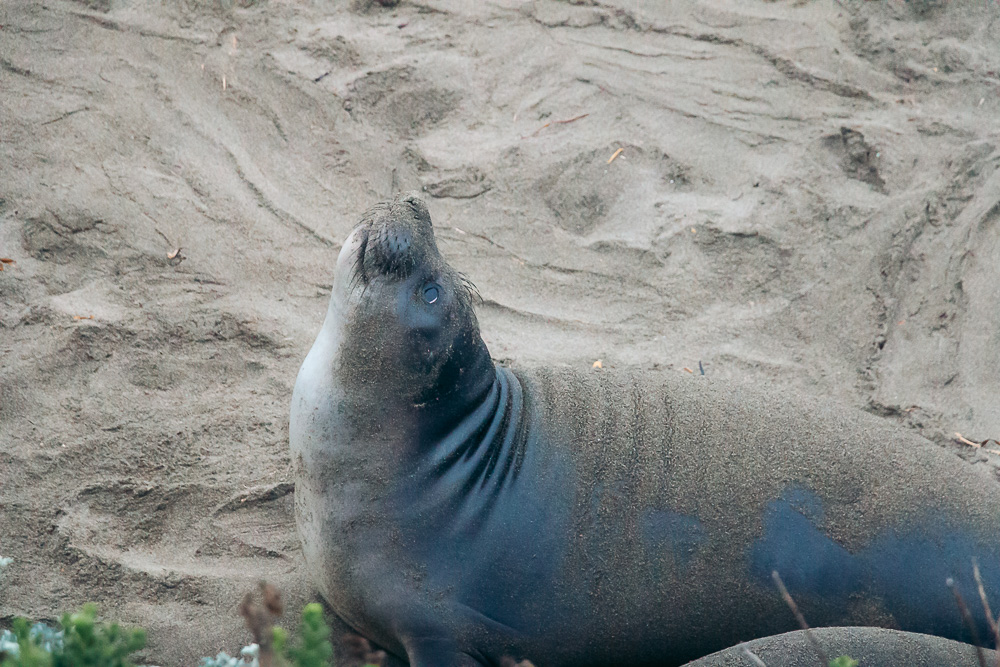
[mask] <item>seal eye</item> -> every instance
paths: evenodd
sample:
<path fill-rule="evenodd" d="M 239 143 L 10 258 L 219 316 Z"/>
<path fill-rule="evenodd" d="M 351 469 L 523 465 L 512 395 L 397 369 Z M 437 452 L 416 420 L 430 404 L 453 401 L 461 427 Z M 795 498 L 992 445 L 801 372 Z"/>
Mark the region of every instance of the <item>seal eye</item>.
<path fill-rule="evenodd" d="M 430 283 L 423 288 L 423 299 L 428 304 L 433 304 L 439 299 L 439 288 L 436 284 Z"/>

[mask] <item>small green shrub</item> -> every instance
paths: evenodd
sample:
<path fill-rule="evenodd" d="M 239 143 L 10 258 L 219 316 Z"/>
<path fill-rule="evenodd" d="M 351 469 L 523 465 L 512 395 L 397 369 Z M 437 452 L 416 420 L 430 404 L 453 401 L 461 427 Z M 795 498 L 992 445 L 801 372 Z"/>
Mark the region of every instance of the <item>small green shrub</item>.
<path fill-rule="evenodd" d="M 64 649 L 62 654 L 54 654 L 54 667 L 134 667 L 128 656 L 144 647 L 146 642 L 145 630 L 138 628 L 123 628 L 116 624 L 96 623 L 96 604 L 87 604 L 76 614 L 63 614 L 62 621 Z"/>
<path fill-rule="evenodd" d="M 266 631 L 272 633 L 269 649 L 273 667 L 330 667 L 332 663 L 333 647 L 329 639 L 331 630 L 324 617 L 322 606 L 317 603 L 310 603 L 303 610 L 299 635 L 289 647 L 288 633 L 281 627 L 258 628 L 262 633 Z M 230 656 L 223 652 L 212 658 L 203 658 L 198 667 L 259 667 L 261 648 L 255 643 L 242 649 L 239 658 Z"/>
<path fill-rule="evenodd" d="M 333 653 L 333 648 L 329 638 L 332 630 L 325 621 L 321 604 L 311 603 L 305 606 L 302 613 L 302 623 L 300 629 L 300 640 L 296 646 L 289 649 L 288 653 L 294 667 L 327 667 L 330 663 Z M 279 643 L 278 634 L 279 628 L 275 628 L 275 636 L 274 645 L 276 653 L 280 655 L 284 641 L 283 637 Z"/>
<path fill-rule="evenodd" d="M 143 629 L 125 629 L 116 624 L 108 624 L 96 621 L 96 605 L 89 604 L 76 614 L 63 614 L 60 631 L 41 624 L 30 626 L 25 618 L 14 619 L 11 631 L 0 634 L 0 651 L 3 657 L 0 667 L 134 667 L 128 656 L 144 647 L 147 638 Z"/>
<path fill-rule="evenodd" d="M 28 621 L 23 618 L 15 618 L 12 624 L 12 631 L 5 631 L 0 634 L 0 666 L 5 667 L 52 667 L 52 656 L 51 649 L 44 648 L 38 638 L 38 632 L 33 632 L 34 628 L 29 626 Z M 58 642 L 61 646 L 61 635 Z"/>
<path fill-rule="evenodd" d="M 257 644 L 252 644 L 243 648 L 239 657 L 231 657 L 226 652 L 221 652 L 214 658 L 206 657 L 201 660 L 198 667 L 259 667 L 258 657 L 259 649 Z"/>
<path fill-rule="evenodd" d="M 829 667 L 858 667 L 859 663 L 856 661 L 845 655 L 846 656 L 841 656 L 829 662 Z"/>

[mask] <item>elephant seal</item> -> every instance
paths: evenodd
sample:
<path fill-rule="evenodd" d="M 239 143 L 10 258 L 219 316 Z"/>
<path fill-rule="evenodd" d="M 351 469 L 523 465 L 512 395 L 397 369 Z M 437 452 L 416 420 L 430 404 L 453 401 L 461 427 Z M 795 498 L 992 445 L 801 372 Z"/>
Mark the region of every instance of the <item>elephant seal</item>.
<path fill-rule="evenodd" d="M 929 635 L 866 627 L 813 628 L 812 633 L 828 658 L 832 659 L 844 655 L 856 660 L 861 667 L 980 667 L 975 646 Z M 755 663 L 744 652 L 744 647 L 769 667 L 815 667 L 820 664 L 816 651 L 803 630 L 758 639 L 688 663 L 685 667 L 754 667 Z M 994 665 L 996 660 L 994 651 L 985 649 L 984 654 L 988 665 Z"/>
<path fill-rule="evenodd" d="M 299 373 L 292 398 L 289 440 L 296 474 L 295 511 L 307 568 L 334 612 L 354 630 L 415 667 L 493 665 L 506 656 L 541 665 L 677 665 L 750 639 L 793 630 L 798 626 L 771 581 L 776 569 L 812 625 L 877 625 L 965 640 L 966 631 L 945 579 L 954 576 L 967 600 L 976 600 L 970 559 L 977 557 L 995 609 L 1000 607 L 1000 485 L 928 441 L 866 413 L 690 376 L 653 378 L 637 372 L 558 368 L 513 369 L 494 364 L 478 330 L 472 286 L 445 261 L 437 247 L 428 210 L 417 196 L 403 195 L 369 209 L 339 252 L 327 318 Z M 988 637 L 984 614 L 976 616 L 980 637 Z"/>

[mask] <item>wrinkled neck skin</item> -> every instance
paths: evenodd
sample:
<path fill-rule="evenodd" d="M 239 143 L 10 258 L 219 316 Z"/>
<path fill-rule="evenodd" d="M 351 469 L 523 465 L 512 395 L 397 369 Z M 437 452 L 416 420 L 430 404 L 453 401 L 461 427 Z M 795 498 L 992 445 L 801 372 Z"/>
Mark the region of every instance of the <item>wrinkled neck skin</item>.
<path fill-rule="evenodd" d="M 340 342 L 332 354 L 330 370 L 334 384 L 339 387 L 344 409 L 338 419 L 353 434 L 354 446 L 373 445 L 380 442 L 393 450 L 396 455 L 416 456 L 436 450 L 436 442 L 448 438 L 457 424 L 470 415 L 478 414 L 482 406 L 490 402 L 499 385 L 498 372 L 475 326 L 462 331 L 452 348 L 450 356 L 439 368 L 429 369 L 417 366 L 405 372 L 397 368 L 387 368 L 365 356 L 356 348 L 367 344 L 361 332 L 348 330 L 357 324 L 343 314 L 336 300 L 332 300 L 323 327 L 325 337 Z M 430 387 L 419 385 L 420 373 L 436 371 L 441 379 Z"/>

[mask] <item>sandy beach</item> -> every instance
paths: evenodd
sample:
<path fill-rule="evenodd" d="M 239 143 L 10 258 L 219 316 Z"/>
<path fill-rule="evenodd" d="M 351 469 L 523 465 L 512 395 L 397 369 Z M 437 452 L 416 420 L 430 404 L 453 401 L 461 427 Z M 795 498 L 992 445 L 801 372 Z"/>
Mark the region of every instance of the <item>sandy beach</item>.
<path fill-rule="evenodd" d="M 14 559 L 0 581 L 0 627 L 18 615 L 50 620 L 93 600 L 107 619 L 146 626 L 150 640 L 140 659 L 167 667 L 195 666 L 199 656 L 238 651 L 250 638 L 235 608 L 261 578 L 278 585 L 292 610 L 316 598 L 304 576 L 292 512 L 294 490 L 288 451 L 288 408 L 295 376 L 324 316 L 339 246 L 366 207 L 401 190 L 420 190 L 428 203 L 442 253 L 479 288 L 482 335 L 497 360 L 593 367 L 639 366 L 653 373 L 704 373 L 727 381 L 775 385 L 879 414 L 999 474 L 1000 400 L 1000 9 L 994 2 L 811 1 L 425 0 L 398 3 L 268 0 L 45 0 L 6 0 L 0 4 L 0 431 L 0 555 Z"/>

